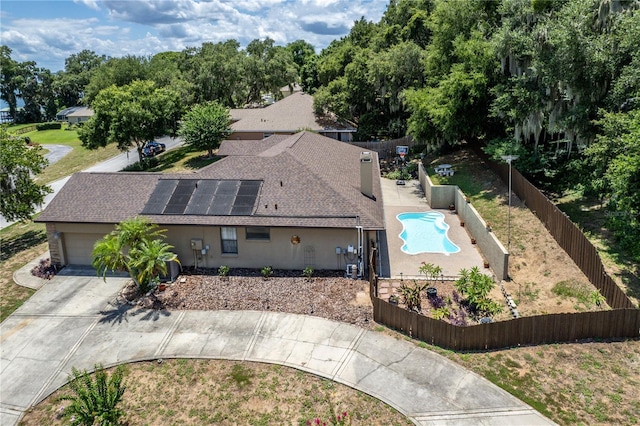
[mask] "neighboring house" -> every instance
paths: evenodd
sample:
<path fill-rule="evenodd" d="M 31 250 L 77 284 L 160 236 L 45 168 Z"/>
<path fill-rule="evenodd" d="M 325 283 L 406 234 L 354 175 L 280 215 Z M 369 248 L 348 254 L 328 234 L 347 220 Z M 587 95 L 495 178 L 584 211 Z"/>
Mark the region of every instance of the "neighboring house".
<path fill-rule="evenodd" d="M 297 83 L 293 83 L 292 85 L 288 85 L 284 86 L 280 89 L 280 92 L 283 98 L 285 98 L 294 93 L 301 92 L 302 92 L 302 87 Z"/>
<path fill-rule="evenodd" d="M 56 264 L 90 264 L 93 245 L 118 223 L 139 214 L 167 229 L 167 242 L 173 245 L 183 265 L 214 268 L 224 265 L 231 267 L 295 269 L 343 269 L 355 264 L 358 271 L 363 274 L 370 248 L 377 243 L 377 232 L 385 229 L 377 154 L 310 132 L 301 132 L 290 136 L 275 135 L 263 141 L 224 141 L 219 151 L 224 158 L 192 174 L 126 173 L 75 173 L 36 221 L 45 223 L 52 262 Z"/>
<path fill-rule="evenodd" d="M 56 121 L 66 121 L 70 124 L 75 124 L 87 121 L 95 113 L 90 108 L 83 106 L 75 106 L 59 111 L 56 115 Z"/>
<path fill-rule="evenodd" d="M 80 107 L 79 109 L 67 115 L 67 120 L 69 124 L 76 124 L 80 123 L 85 122 L 94 115 L 93 110 L 87 107 Z"/>
<path fill-rule="evenodd" d="M 313 106 L 313 96 L 299 91 L 292 93 L 283 99 L 264 108 L 231 109 L 230 113 L 232 118 L 232 133 L 228 139 L 245 140 L 261 140 L 273 134 L 290 135 L 303 130 L 313 131 L 328 137 L 345 142 L 351 141 L 355 128 L 328 117 L 316 117 Z"/>

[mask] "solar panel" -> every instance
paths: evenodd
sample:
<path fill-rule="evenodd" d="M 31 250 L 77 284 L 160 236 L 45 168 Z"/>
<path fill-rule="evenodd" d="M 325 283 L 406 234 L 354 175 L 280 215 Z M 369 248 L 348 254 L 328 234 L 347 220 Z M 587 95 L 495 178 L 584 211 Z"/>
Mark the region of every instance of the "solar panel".
<path fill-rule="evenodd" d="M 156 186 L 142 212 L 144 214 L 162 214 L 178 182 L 175 180 L 159 180 L 156 185 Z"/>
<path fill-rule="evenodd" d="M 221 195 L 217 195 L 213 201 L 206 215 L 228 215 L 231 213 L 231 209 L 233 205 L 234 200 L 234 196 Z"/>
<path fill-rule="evenodd" d="M 255 197 L 259 192 L 260 188 L 260 182 L 258 181 L 243 181 L 240 186 L 239 190 L 238 191 L 238 195 L 251 195 Z"/>
<path fill-rule="evenodd" d="M 216 195 L 236 195 L 238 190 L 239 184 L 238 186 L 239 181 L 220 181 L 216 193 Z"/>
<path fill-rule="evenodd" d="M 157 183 L 143 210 L 143 214 L 192 215 L 204 216 L 209 215 L 252 215 L 262 183 L 262 181 L 253 180 L 249 181 L 206 179 L 161 179 Z"/>
<path fill-rule="evenodd" d="M 233 206 L 230 215 L 240 215 L 244 216 L 249 215 L 253 212 L 253 206 L 248 207 L 244 206 Z"/>

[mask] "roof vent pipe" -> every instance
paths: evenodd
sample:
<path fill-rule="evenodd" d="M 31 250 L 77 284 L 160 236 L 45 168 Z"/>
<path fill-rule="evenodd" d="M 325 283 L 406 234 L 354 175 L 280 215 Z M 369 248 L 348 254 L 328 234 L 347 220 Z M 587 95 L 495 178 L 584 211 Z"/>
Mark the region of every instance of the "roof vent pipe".
<path fill-rule="evenodd" d="M 373 198 L 373 154 L 368 151 L 363 151 L 360 155 L 360 179 L 361 193 L 369 198 Z"/>

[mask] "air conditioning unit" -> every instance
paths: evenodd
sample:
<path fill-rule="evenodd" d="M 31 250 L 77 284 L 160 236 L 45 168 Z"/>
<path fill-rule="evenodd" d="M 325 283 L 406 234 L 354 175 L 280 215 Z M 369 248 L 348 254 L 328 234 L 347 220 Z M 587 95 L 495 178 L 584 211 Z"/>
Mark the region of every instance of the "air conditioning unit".
<path fill-rule="evenodd" d="M 348 278 L 357 279 L 358 269 L 356 264 L 347 264 L 346 269 L 345 277 Z"/>

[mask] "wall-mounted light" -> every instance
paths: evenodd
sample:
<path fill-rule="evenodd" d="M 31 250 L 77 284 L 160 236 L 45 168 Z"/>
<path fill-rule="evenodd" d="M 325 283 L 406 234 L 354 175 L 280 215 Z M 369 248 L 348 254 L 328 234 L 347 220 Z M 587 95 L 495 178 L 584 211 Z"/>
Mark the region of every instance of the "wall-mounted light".
<path fill-rule="evenodd" d="M 54 239 L 58 240 L 60 237 L 60 233 L 56 231 L 53 235 Z"/>
<path fill-rule="evenodd" d="M 291 243 L 295 245 L 299 244 L 301 241 L 300 237 L 297 235 L 293 235 L 291 238 Z"/>

